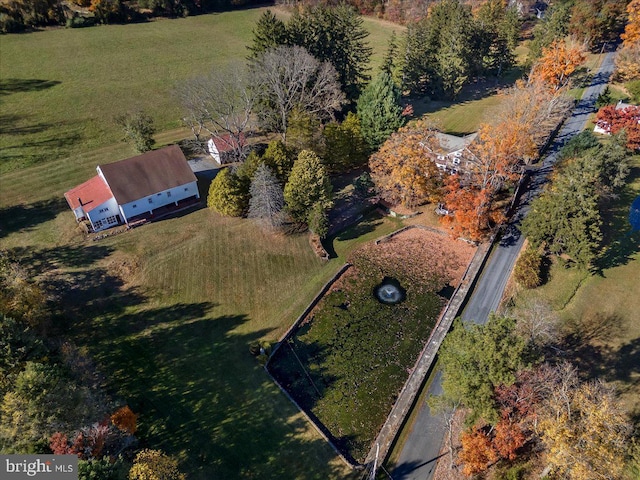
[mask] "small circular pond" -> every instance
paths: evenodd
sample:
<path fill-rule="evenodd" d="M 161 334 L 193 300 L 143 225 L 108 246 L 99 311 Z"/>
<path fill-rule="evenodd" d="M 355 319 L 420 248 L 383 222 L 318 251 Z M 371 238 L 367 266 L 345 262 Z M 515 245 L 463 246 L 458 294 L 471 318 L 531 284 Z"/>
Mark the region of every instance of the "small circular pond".
<path fill-rule="evenodd" d="M 374 295 L 381 303 L 388 304 L 396 304 L 402 302 L 406 297 L 406 292 L 405 290 L 396 279 L 385 277 L 381 283 L 374 288 Z"/>

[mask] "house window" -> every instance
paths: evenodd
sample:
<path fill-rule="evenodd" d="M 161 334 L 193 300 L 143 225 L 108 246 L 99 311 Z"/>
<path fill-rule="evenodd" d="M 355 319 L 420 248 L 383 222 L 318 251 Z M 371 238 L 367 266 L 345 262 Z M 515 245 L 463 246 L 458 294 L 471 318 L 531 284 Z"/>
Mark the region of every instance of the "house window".
<path fill-rule="evenodd" d="M 169 191 L 166 192 L 167 197 L 171 197 L 171 192 Z"/>
<path fill-rule="evenodd" d="M 137 208 L 137 206 L 138 205 L 134 204 L 133 203 L 132 208 Z"/>
<path fill-rule="evenodd" d="M 98 220 L 93 223 L 94 227 L 96 230 L 102 227 L 104 223 L 103 220 Z"/>
<path fill-rule="evenodd" d="M 152 198 L 148 198 L 148 203 L 151 203 L 149 204 L 153 203 L 153 199 Z"/>
<path fill-rule="evenodd" d="M 157 196 L 160 196 L 161 194 L 161 192 L 157 193 Z"/>
<path fill-rule="evenodd" d="M 188 187 L 186 187 L 185 186 L 184 191 L 188 191 Z"/>

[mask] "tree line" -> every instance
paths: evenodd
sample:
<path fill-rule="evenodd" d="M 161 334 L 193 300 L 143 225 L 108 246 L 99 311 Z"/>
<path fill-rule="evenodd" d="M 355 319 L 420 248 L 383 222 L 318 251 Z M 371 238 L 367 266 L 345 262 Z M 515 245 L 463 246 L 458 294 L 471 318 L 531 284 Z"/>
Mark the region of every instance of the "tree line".
<path fill-rule="evenodd" d="M 623 26 L 625 18 L 625 9 L 627 2 L 623 0 L 598 0 L 594 1 L 584 0 L 564 0 L 553 3 L 551 9 L 555 11 L 562 10 L 563 24 L 556 23 L 556 27 L 562 28 L 566 34 L 574 35 L 579 42 L 587 41 L 590 46 L 597 47 L 603 42 L 615 40 Z M 372 15 L 397 23 L 408 25 L 421 21 L 428 16 L 431 10 L 437 2 L 430 0 L 347 0 L 347 3 L 355 7 L 361 14 Z M 518 16 L 525 19 L 530 19 L 539 14 L 546 20 L 549 16 L 550 11 L 545 11 L 543 6 L 533 0 L 520 0 L 516 2 L 510 2 L 517 10 Z M 278 3 L 287 6 L 312 5 L 332 5 L 338 3 L 334 0 L 283 0 Z M 466 0 L 465 4 L 474 11 L 482 8 L 483 0 Z M 557 16 L 554 23 L 558 20 Z"/>
<path fill-rule="evenodd" d="M 119 0 L 10 0 L 0 4 L 0 33 L 16 33 L 48 26 L 58 25 L 73 28 L 87 27 L 97 24 L 127 23 L 144 21 L 153 16 L 181 17 L 231 9 L 243 8 L 263 3 L 252 0 L 141 0 L 135 1 Z"/>
<path fill-rule="evenodd" d="M 324 237 L 328 230 L 327 210 L 332 206 L 329 174 L 341 172 L 366 164 L 370 147 L 365 138 L 371 138 L 370 124 L 379 120 L 371 115 L 362 123 L 353 110 L 370 77 L 367 66 L 371 52 L 362 20 L 352 8 L 343 5 L 335 8 L 316 8 L 297 12 L 285 23 L 269 11 L 265 12 L 256 25 L 246 64 L 215 71 L 206 76 L 191 79 L 178 86 L 176 93 L 184 108 L 184 122 L 193 132 L 190 146 L 206 153 L 206 144 L 211 137 L 229 147 L 227 153 L 236 166 L 221 171 L 211 183 L 208 202 L 211 208 L 225 215 L 250 217 L 270 229 L 293 223 L 308 225 L 314 233 Z M 247 140 L 257 129 L 278 136 L 262 149 L 251 148 Z M 395 86 L 391 93 L 394 101 L 400 100 Z M 397 104 L 394 112 L 399 118 L 403 112 Z"/>
<path fill-rule="evenodd" d="M 458 319 L 442 344 L 439 354 L 443 370 L 443 396 L 430 398 L 431 407 L 445 413 L 451 433 L 454 409 L 464 408 L 466 425 L 460 439 L 461 447 L 455 460 L 451 435 L 448 439 L 450 460 L 449 470 L 471 476 L 479 474 L 500 462 L 503 472 L 522 478 L 523 469 L 518 467 L 516 460 L 526 455 L 530 469 L 533 461 L 547 466 L 551 475 L 571 480 L 635 478 L 640 466 L 640 450 L 631 440 L 632 425 L 612 387 L 598 379 L 586 381 L 581 378 L 576 367 L 562 357 L 563 337 L 558 318 L 544 302 L 536 301 L 505 316 L 491 316 L 485 325 L 465 325 Z"/>

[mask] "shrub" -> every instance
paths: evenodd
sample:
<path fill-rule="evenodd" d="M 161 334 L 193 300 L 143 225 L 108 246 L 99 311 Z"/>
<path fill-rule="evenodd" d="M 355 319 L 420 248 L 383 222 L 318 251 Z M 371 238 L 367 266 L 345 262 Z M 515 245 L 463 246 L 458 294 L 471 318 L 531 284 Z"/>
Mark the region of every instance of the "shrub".
<path fill-rule="evenodd" d="M 354 193 L 360 198 L 366 198 L 370 197 L 374 193 L 375 185 L 369 173 L 365 172 L 356 178 L 353 183 Z"/>
<path fill-rule="evenodd" d="M 633 103 L 640 103 L 640 79 L 636 80 L 630 81 L 625 84 L 626 88 L 632 96 L 632 99 Z"/>
<path fill-rule="evenodd" d="M 75 13 L 74 13 L 73 17 L 67 19 L 65 24 L 66 28 L 81 28 L 93 26 L 95 25 L 95 17 L 84 17 Z"/>
<path fill-rule="evenodd" d="M 541 276 L 542 256 L 536 249 L 528 248 L 522 252 L 516 263 L 514 270 L 514 277 L 517 283 L 523 287 L 529 289 L 537 287 L 541 284 Z"/>
<path fill-rule="evenodd" d="M 229 169 L 224 169 L 217 174 L 210 186 L 207 201 L 208 207 L 222 215 L 238 217 L 245 213 L 248 206 L 248 196 L 237 176 Z"/>

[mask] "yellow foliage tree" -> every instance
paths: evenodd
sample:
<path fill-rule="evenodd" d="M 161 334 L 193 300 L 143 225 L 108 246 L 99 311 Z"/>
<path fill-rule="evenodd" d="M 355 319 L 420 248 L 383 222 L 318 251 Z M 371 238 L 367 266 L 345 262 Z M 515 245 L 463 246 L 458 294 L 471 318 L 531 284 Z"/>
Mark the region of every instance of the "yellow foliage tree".
<path fill-rule="evenodd" d="M 159 450 L 144 449 L 137 454 L 132 467 L 129 472 L 129 480 L 186 480 L 185 475 L 179 472 L 177 465 L 177 461 L 168 456 Z"/>
<path fill-rule="evenodd" d="M 625 28 L 625 30 L 621 37 L 623 41 L 623 46 L 626 47 L 636 43 L 640 41 L 640 0 L 632 0 L 627 6 L 628 22 Z"/>
<path fill-rule="evenodd" d="M 616 58 L 616 76 L 619 80 L 626 81 L 640 79 L 640 0 L 633 0 L 627 5 L 628 22 L 622 35 L 623 43 L 622 48 L 620 49 Z"/>
<path fill-rule="evenodd" d="M 616 479 L 621 477 L 631 427 L 621 406 L 616 400 L 613 391 L 600 382 L 590 382 L 577 385 L 568 389 L 560 388 L 553 392 L 541 414 L 539 425 L 540 435 L 547 447 L 547 459 L 557 477 L 572 480 Z"/>
<path fill-rule="evenodd" d="M 429 202 L 436 201 L 440 192 L 441 177 L 434 161 L 435 157 L 434 150 L 437 141 L 435 135 L 437 131 L 433 125 L 421 120 L 405 126 L 389 137 L 377 152 L 372 155 L 369 162 L 372 178 L 378 190 L 383 198 L 392 203 L 400 203 L 408 207 L 412 207 Z"/>
<path fill-rule="evenodd" d="M 640 40 L 621 48 L 616 57 L 616 71 L 615 73 L 616 79 L 623 81 L 629 81 L 637 79 L 640 79 Z"/>

